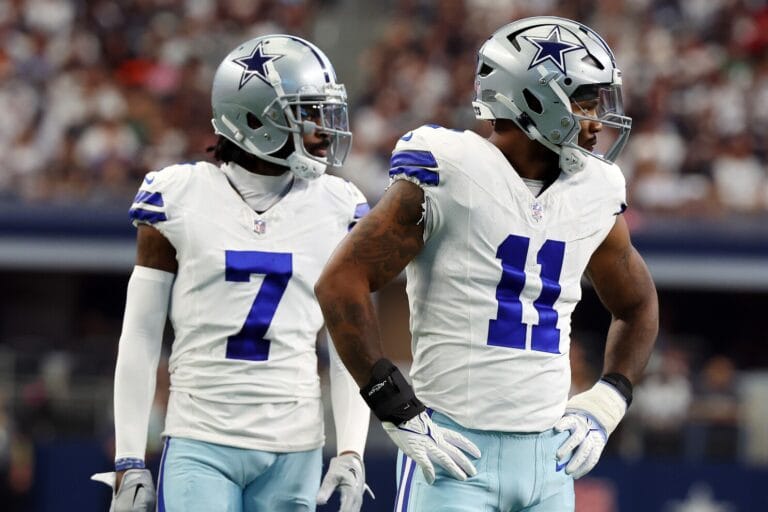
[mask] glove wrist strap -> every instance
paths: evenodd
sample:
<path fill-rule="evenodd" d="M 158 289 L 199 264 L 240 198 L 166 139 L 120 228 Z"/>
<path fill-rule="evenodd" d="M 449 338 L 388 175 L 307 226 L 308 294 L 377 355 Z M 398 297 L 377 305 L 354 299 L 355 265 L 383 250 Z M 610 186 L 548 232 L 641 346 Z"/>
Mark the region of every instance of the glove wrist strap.
<path fill-rule="evenodd" d="M 576 412 L 593 418 L 605 430 L 606 436 L 610 436 L 624 415 L 627 407 L 624 397 L 614 386 L 600 380 L 591 389 L 576 395 L 571 398 L 566 405 L 566 412 Z"/>
<path fill-rule="evenodd" d="M 627 377 L 619 373 L 608 373 L 604 375 L 599 379 L 613 386 L 624 398 L 628 409 L 633 399 L 633 388 L 632 384 Z"/>
<path fill-rule="evenodd" d="M 369 382 L 360 391 L 361 395 L 376 416 L 383 422 L 390 422 L 398 425 L 412 419 L 427 408 L 417 399 L 413 390 L 397 367 L 389 359 L 382 358 L 374 364 Z"/>

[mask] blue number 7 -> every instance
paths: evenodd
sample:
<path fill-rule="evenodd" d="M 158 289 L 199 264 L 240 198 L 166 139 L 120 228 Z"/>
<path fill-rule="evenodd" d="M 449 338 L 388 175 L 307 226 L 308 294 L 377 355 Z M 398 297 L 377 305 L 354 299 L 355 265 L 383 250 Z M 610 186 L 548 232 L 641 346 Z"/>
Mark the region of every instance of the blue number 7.
<path fill-rule="evenodd" d="M 527 330 L 529 326 L 522 321 L 522 303 L 519 297 L 525 286 L 526 276 L 524 271 L 530 240 L 529 238 L 510 234 L 499 246 L 496 256 L 502 262 L 502 275 L 496 291 L 496 297 L 499 305 L 496 319 L 491 319 L 489 323 L 488 345 L 525 349 Z M 531 343 L 531 350 L 553 353 L 559 353 L 560 330 L 556 328 L 558 315 L 553 306 L 561 291 L 559 281 L 563 263 L 565 248 L 565 242 L 547 239 L 538 252 L 536 261 L 541 267 L 542 292 L 533 304 L 539 316 L 538 325 L 532 326 Z"/>
<path fill-rule="evenodd" d="M 226 349 L 226 358 L 259 361 L 268 360 L 270 343 L 265 336 L 292 274 L 292 253 L 275 253 L 255 251 L 225 251 L 225 281 L 248 282 L 251 274 L 261 274 L 265 276 L 261 287 L 255 298 L 242 328 L 237 334 L 228 337 Z"/>

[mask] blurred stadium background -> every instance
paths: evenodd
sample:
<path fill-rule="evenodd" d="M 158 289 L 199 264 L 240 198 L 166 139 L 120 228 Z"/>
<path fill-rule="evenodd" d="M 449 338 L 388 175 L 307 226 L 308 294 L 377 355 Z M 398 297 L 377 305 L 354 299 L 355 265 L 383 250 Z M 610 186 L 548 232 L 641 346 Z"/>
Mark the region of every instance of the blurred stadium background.
<path fill-rule="evenodd" d="M 112 458 L 112 376 L 127 280 L 134 256 L 134 233 L 126 213 L 143 173 L 176 162 L 207 158 L 205 150 L 215 140 L 210 128 L 209 86 L 216 64 L 238 42 L 264 33 L 285 32 L 307 37 L 328 52 L 351 96 L 354 151 L 342 172 L 376 202 L 387 184 L 388 156 L 398 136 L 426 122 L 487 132 L 474 121 L 470 105 L 476 49 L 495 28 L 514 18 L 541 13 L 582 20 L 607 37 L 625 74 L 625 103 L 634 120 L 633 136 L 620 161 L 629 185 L 630 208 L 626 214 L 637 246 L 646 259 L 659 287 L 662 321 L 658 346 L 629 415 L 614 435 L 597 470 L 577 483 L 578 512 L 726 512 L 768 510 L 768 210 L 768 2 L 764 0 L 389 0 L 0 0 L 0 375 L 0 509 L 12 512 L 107 510 L 108 491 L 87 479 L 92 472 L 109 470 Z M 589 387 L 599 374 L 602 339 L 609 319 L 588 287 L 576 316 L 572 354 L 574 391 Z M 374 420 L 366 459 L 370 482 L 379 498 L 366 501 L 364 510 L 390 510 L 394 492 L 394 451 Z M 407 306 L 402 281 L 378 293 L 378 303 L 390 355 L 408 366 Z M 161 367 L 151 433 L 150 459 L 158 458 L 167 374 Z M 333 454 L 333 429 L 329 426 L 327 454 Z"/>

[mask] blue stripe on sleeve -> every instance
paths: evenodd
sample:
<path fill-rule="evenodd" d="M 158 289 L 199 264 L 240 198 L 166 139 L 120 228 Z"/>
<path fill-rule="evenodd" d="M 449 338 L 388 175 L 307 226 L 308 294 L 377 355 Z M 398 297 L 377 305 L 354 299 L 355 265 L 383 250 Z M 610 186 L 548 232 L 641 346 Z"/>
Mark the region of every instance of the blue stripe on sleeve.
<path fill-rule="evenodd" d="M 167 220 L 165 213 L 137 208 L 131 208 L 129 211 L 129 218 L 133 221 L 143 221 L 152 224 L 163 221 Z"/>
<path fill-rule="evenodd" d="M 427 185 L 439 185 L 439 173 L 431 170 L 425 169 L 421 167 L 405 166 L 391 168 L 389 172 L 390 178 L 400 174 L 404 174 L 409 177 L 417 179 L 421 183 Z"/>
<path fill-rule="evenodd" d="M 390 167 L 393 168 L 402 166 L 438 167 L 438 165 L 434 156 L 431 152 L 422 150 L 405 150 L 394 153 L 391 158 Z"/>
<path fill-rule="evenodd" d="M 359 219 L 366 215 L 370 210 L 370 206 L 366 203 L 360 203 L 356 206 L 354 214 L 354 219 Z"/>
<path fill-rule="evenodd" d="M 134 199 L 134 203 L 143 203 L 155 206 L 162 207 L 164 206 L 162 195 L 160 192 L 151 192 L 143 190 L 139 190 Z"/>

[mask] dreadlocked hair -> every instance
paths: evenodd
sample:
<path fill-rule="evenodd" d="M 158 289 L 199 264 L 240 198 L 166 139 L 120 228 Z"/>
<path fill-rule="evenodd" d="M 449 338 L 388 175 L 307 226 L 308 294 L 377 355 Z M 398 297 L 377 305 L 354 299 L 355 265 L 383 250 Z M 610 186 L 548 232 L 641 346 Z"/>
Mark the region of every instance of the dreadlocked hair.
<path fill-rule="evenodd" d="M 218 139 L 215 145 L 207 148 L 205 152 L 213 152 L 213 156 L 215 160 L 226 163 L 233 162 L 244 168 L 250 168 L 255 164 L 260 161 L 260 159 L 244 150 L 222 135 L 219 135 Z"/>

